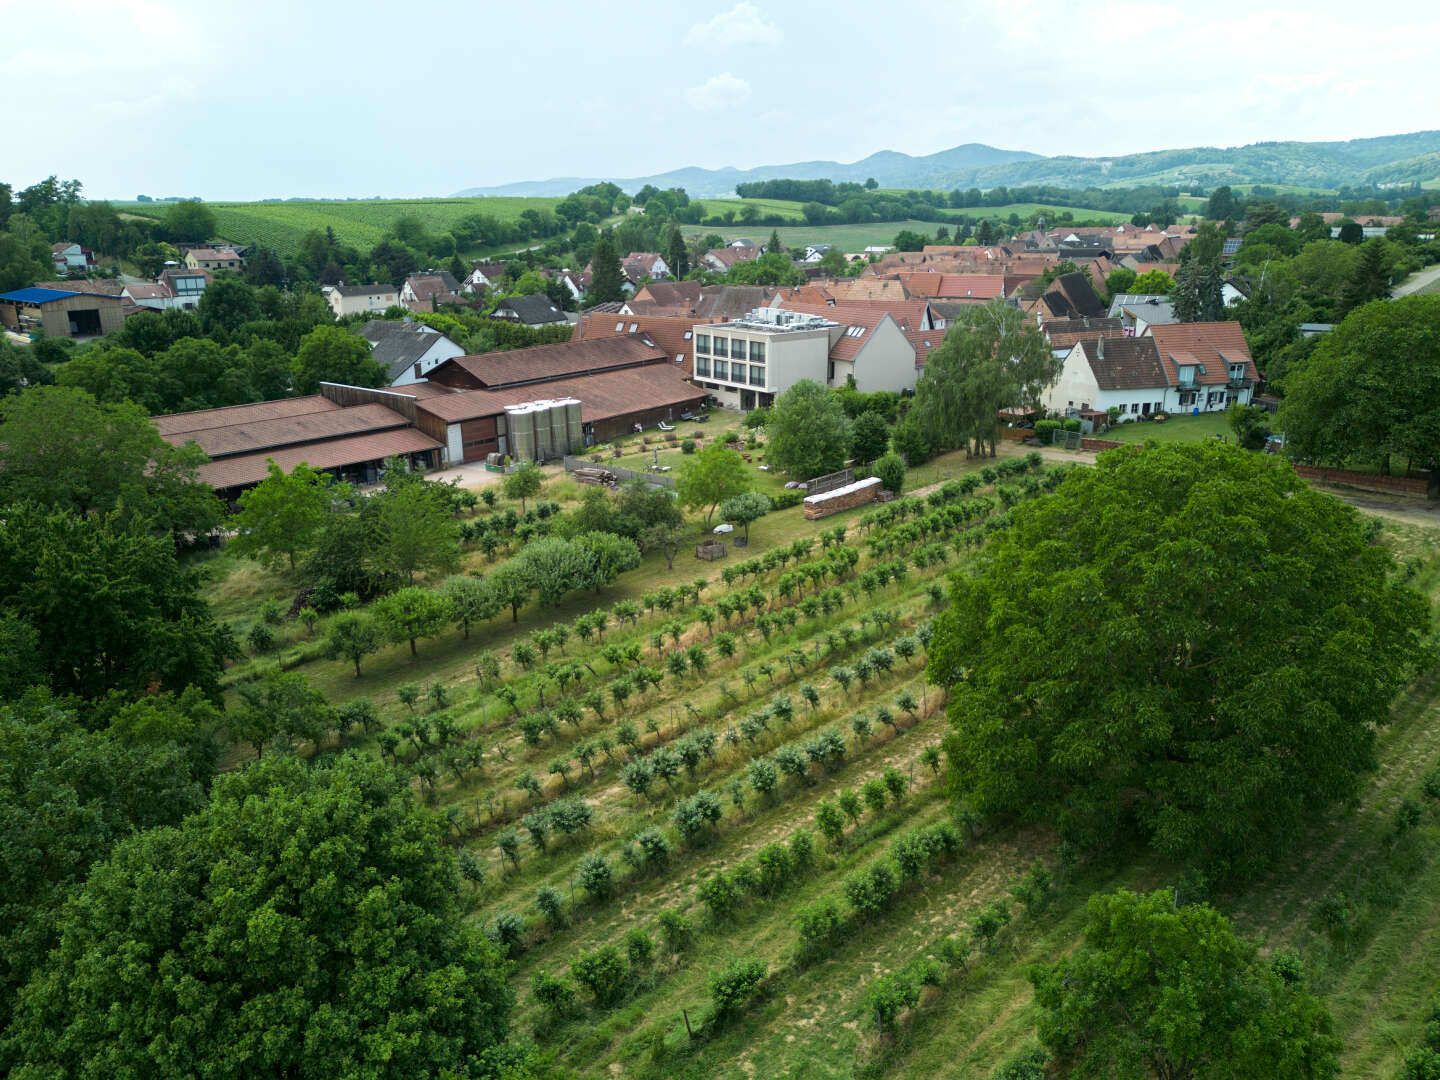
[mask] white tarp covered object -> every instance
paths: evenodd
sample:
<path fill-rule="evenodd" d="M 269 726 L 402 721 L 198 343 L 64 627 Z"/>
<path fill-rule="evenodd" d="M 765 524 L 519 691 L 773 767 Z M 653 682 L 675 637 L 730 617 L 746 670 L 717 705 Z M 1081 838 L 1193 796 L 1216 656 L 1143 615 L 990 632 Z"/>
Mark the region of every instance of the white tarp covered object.
<path fill-rule="evenodd" d="M 715 534 L 724 534 L 732 532 L 734 529 L 734 525 L 727 523 L 722 523 L 722 524 L 715 526 L 712 531 Z"/>
<path fill-rule="evenodd" d="M 871 477 L 826 492 L 808 496 L 803 500 L 807 504 L 820 504 L 879 486 L 881 482 L 878 477 Z"/>

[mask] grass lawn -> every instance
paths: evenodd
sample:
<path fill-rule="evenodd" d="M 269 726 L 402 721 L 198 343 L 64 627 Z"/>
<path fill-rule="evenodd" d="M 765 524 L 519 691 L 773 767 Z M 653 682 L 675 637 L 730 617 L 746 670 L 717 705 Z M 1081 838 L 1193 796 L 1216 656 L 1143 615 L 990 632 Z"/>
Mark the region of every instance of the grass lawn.
<path fill-rule="evenodd" d="M 1102 438 L 1129 443 L 1141 443 L 1152 440 L 1163 443 L 1202 441 L 1220 435 L 1228 441 L 1234 441 L 1225 412 L 1213 413 L 1204 413 L 1198 416 L 1172 414 L 1164 423 L 1150 422 L 1133 422 L 1121 424 L 1110 429 Z"/>

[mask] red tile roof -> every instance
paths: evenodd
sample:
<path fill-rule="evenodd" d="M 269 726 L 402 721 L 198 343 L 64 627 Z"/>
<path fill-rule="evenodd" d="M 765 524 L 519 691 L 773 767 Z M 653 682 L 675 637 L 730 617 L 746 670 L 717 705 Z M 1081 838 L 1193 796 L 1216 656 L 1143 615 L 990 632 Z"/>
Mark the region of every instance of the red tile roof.
<path fill-rule="evenodd" d="M 693 330 L 698 325 L 706 325 L 719 320 L 702 319 L 684 316 L 601 314 L 583 315 L 573 331 L 572 341 L 589 340 L 635 335 L 653 342 L 673 364 L 678 357 L 681 362 L 677 365 L 687 376 L 692 373 L 693 355 Z"/>
<path fill-rule="evenodd" d="M 639 336 L 626 336 L 567 342 L 453 358 L 443 362 L 430 372 L 431 380 L 451 366 L 461 369 L 487 389 L 576 375 L 607 368 L 655 362 L 667 357 L 655 343 L 648 344 Z M 633 320 L 638 317 L 615 314 L 614 320 Z"/>
<path fill-rule="evenodd" d="M 175 446 L 193 440 L 213 459 L 276 449 L 296 445 L 408 426 L 407 418 L 381 404 L 371 404 L 334 410 L 237 424 L 163 436 Z"/>
<path fill-rule="evenodd" d="M 698 402 L 708 396 L 708 392 L 685 382 L 674 366 L 657 365 L 606 372 L 534 385 L 491 390 L 471 390 L 445 397 L 419 401 L 416 408 L 449 424 L 497 414 L 507 406 L 547 399 L 574 398 L 580 401 L 583 422 L 592 422 L 654 408 Z"/>
<path fill-rule="evenodd" d="M 1222 385 L 1229 380 L 1228 364 L 1244 362 L 1246 379 L 1258 380 L 1259 375 L 1239 322 L 1219 322 L 1159 324 L 1151 326 L 1146 334 L 1155 341 L 1159 354 L 1174 382 L 1178 382 L 1178 363 L 1196 363 L 1206 370 L 1196 372 L 1196 382 L 1201 385 Z"/>
<path fill-rule="evenodd" d="M 924 365 L 932 351 L 940 346 L 945 337 L 946 331 L 942 330 L 906 330 L 905 335 L 915 349 L 915 361 L 917 365 Z"/>
<path fill-rule="evenodd" d="M 162 436 L 168 439 L 175 435 L 199 432 L 243 424 L 262 422 L 281 418 L 339 410 L 343 407 L 319 394 L 295 398 L 157 416 L 151 418 Z"/>
<path fill-rule="evenodd" d="M 921 297 L 947 299 L 994 299 L 1004 295 L 1004 276 L 1000 274 L 946 274 L 921 272 L 903 273 L 895 275 L 902 281 L 912 297 Z"/>
<path fill-rule="evenodd" d="M 1080 346 L 1101 390 L 1118 390 L 1164 388 L 1175 384 L 1161 360 L 1153 341 L 1146 337 L 1105 338 L 1084 342 Z"/>
<path fill-rule="evenodd" d="M 201 465 L 198 470 L 199 478 L 217 490 L 257 483 L 267 476 L 269 459 L 288 472 L 302 461 L 317 469 L 329 469 L 383 459 L 393 454 L 405 454 L 440 448 L 440 444 L 413 427 L 406 426 L 396 429 L 282 448 L 277 450 L 227 457 Z"/>

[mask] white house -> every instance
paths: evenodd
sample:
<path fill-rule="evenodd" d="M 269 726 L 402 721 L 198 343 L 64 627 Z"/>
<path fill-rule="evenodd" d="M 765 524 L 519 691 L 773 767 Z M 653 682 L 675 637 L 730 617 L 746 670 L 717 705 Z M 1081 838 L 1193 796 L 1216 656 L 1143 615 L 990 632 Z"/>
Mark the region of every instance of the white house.
<path fill-rule="evenodd" d="M 1066 356 L 1060 376 L 1042 395 L 1042 402 L 1050 414 L 1069 415 L 1090 411 L 1106 412 L 1113 407 L 1128 415 L 1144 415 L 1165 410 L 1166 397 L 1171 393 L 1170 381 L 1153 338 L 1101 337 L 1094 340 L 1076 342 Z"/>
<path fill-rule="evenodd" d="M 390 385 L 399 386 L 422 381 L 432 369 L 445 360 L 464 355 L 464 350 L 445 335 L 424 324 L 409 321 L 371 320 L 359 327 L 359 334 L 371 347 L 373 357 L 387 368 Z"/>
<path fill-rule="evenodd" d="M 343 285 L 329 286 L 322 290 L 337 320 L 353 314 L 380 313 L 399 304 L 398 291 L 394 286 L 380 283 L 361 285 Z"/>
<path fill-rule="evenodd" d="M 1077 343 L 1066 357 L 1060 377 L 1041 397 L 1048 411 L 1063 415 L 1094 410 L 1118 409 L 1122 420 L 1155 413 L 1220 412 L 1233 402 L 1250 404 L 1259 377 L 1238 323 L 1156 324 L 1145 336 L 1101 338 Z"/>
<path fill-rule="evenodd" d="M 77 243 L 61 241 L 52 245 L 52 261 L 57 272 L 66 272 L 70 270 L 83 270 L 95 264 L 94 254 Z"/>

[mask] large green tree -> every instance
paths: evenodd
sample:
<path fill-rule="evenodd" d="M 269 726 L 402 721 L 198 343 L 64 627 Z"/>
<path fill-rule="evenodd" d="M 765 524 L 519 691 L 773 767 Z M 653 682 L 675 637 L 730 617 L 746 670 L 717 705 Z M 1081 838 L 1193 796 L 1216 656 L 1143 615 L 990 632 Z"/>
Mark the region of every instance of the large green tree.
<path fill-rule="evenodd" d="M 826 387 L 813 380 L 801 378 L 776 398 L 766 424 L 768 461 L 797 479 L 805 480 L 843 468 L 850 450 L 851 424 L 838 397 Z"/>
<path fill-rule="evenodd" d="M 951 605 L 938 619 L 928 667 L 933 681 L 951 688 L 949 755 L 953 792 L 984 814 L 1057 821 L 1063 833 L 1083 843 L 1104 843 L 1129 830 L 1168 856 L 1206 862 L 1215 872 L 1249 873 L 1285 846 L 1315 815 L 1354 797 L 1375 765 L 1375 730 L 1386 722 L 1389 704 L 1423 655 L 1430 614 L 1422 597 L 1390 577 L 1394 562 L 1351 507 L 1310 489 L 1283 462 L 1217 443 L 1115 451 L 1101 456 L 1096 468 L 1072 472 L 1054 493 L 1012 508 L 1009 528 L 988 545 L 978 572 L 954 578 Z"/>
<path fill-rule="evenodd" d="M 450 511 L 448 489 L 443 485 L 426 481 L 417 473 L 407 472 L 393 459 L 387 463 L 386 490 L 368 497 L 363 514 L 370 528 L 369 560 L 377 576 L 398 579 L 412 585 L 417 576 L 437 572 L 450 572 L 458 566 L 460 555 L 458 526 Z"/>
<path fill-rule="evenodd" d="M 438 819 L 418 807 L 404 779 L 377 762 L 348 754 L 315 766 L 282 754 L 220 779 L 208 807 L 174 827 L 148 829 L 119 844 L 63 912 L 59 945 L 24 989 L 5 1046 L 20 1079 L 79 1076 L 346 1077 L 392 1080 L 492 1075 L 483 1060 L 504 1038 L 513 997 L 505 981 L 506 964 L 476 925 L 461 918 L 459 879 Z"/>
<path fill-rule="evenodd" d="M 591 282 L 587 292 L 587 303 L 594 304 L 623 300 L 625 295 L 619 257 L 609 230 L 601 233 L 594 246 L 591 261 Z"/>
<path fill-rule="evenodd" d="M 231 632 L 215 622 L 200 592 L 199 575 L 177 563 L 173 538 L 153 535 L 141 522 L 46 511 L 32 504 L 9 505 L 0 521 L 0 609 L 32 627 L 37 639 L 38 655 L 53 689 L 92 699 L 115 689 L 133 697 L 157 688 L 180 691 L 192 684 L 217 697 L 224 661 L 237 652 Z"/>
<path fill-rule="evenodd" d="M 1392 457 L 1420 467 L 1440 460 L 1440 295 L 1418 295 L 1368 304 L 1349 315 L 1286 375 L 1286 395 L 1274 426 L 1285 433 L 1297 456 L 1339 464 L 1351 459 L 1388 468 Z"/>
<path fill-rule="evenodd" d="M 316 393 L 320 382 L 332 382 L 365 387 L 383 387 L 388 381 L 388 373 L 385 367 L 373 358 L 370 348 L 364 340 L 337 326 L 317 326 L 302 339 L 292 365 L 293 390 L 298 394 Z"/>
<path fill-rule="evenodd" d="M 1214 224 L 1206 222 L 1198 226 L 1196 238 L 1181 252 L 1181 265 L 1175 276 L 1174 285 L 1170 292 L 1173 309 L 1178 320 L 1185 323 L 1218 321 L 1224 317 L 1224 307 L 1222 294 L 1223 276 L 1220 259 L 1224 238 Z"/>
<path fill-rule="evenodd" d="M 313 548 L 336 502 L 349 497 L 348 485 L 336 484 L 330 475 L 313 469 L 301 461 L 288 473 L 269 459 L 266 479 L 239 497 L 239 512 L 230 521 L 236 533 L 228 545 L 233 553 L 260 560 L 271 566 L 286 560 L 292 570 L 299 555 Z"/>
<path fill-rule="evenodd" d="M 706 525 L 710 523 L 716 506 L 725 499 L 743 492 L 749 485 L 745 464 L 739 453 L 718 443 L 713 443 L 700 451 L 681 460 L 675 488 L 681 504 L 687 508 L 707 508 Z"/>
<path fill-rule="evenodd" d="M 1056 358 L 1040 329 L 1017 309 L 999 301 L 964 309 L 947 331 L 943 343 L 928 356 L 907 421 L 915 424 L 933 449 L 966 447 L 968 452 L 993 456 L 997 446 L 1000 408 L 1036 404 L 1042 391 L 1058 377 L 1064 361 Z"/>
<path fill-rule="evenodd" d="M 182 200 L 172 205 L 165 216 L 164 231 L 170 240 L 182 242 L 203 242 L 212 238 L 216 231 L 216 222 L 213 212 L 199 200 Z"/>
<path fill-rule="evenodd" d="M 374 617 L 390 641 L 400 643 L 408 641 L 412 656 L 417 654 L 417 639 L 438 635 L 449 622 L 450 608 L 445 598 L 438 593 L 426 589 L 412 587 L 401 589 L 378 600 L 374 606 Z"/>
<path fill-rule="evenodd" d="M 56 942 L 62 904 L 68 890 L 83 882 L 91 865 L 106 855 L 115 843 L 137 829 L 174 823 L 204 806 L 214 762 L 198 761 L 183 745 L 163 737 L 150 740 L 142 730 L 131 737 L 110 730 L 88 731 L 74 707 L 39 692 L 0 708 L 0 858 L 6 870 L 0 877 L 0 1017 L 9 1017 L 16 992 Z M 159 698 L 151 710 L 163 707 Z"/>
<path fill-rule="evenodd" d="M 165 441 L 144 411 L 131 403 L 99 404 L 88 394 L 75 388 L 40 387 L 0 401 L 0 503 L 8 504 L 28 500 L 47 507 L 85 514 L 118 512 L 126 519 L 141 518 L 157 529 L 201 533 L 217 525 L 222 510 L 210 487 L 197 479 L 197 467 L 207 459 L 194 444 L 175 448 Z"/>
<path fill-rule="evenodd" d="M 1143 896 L 1123 891 L 1090 899 L 1083 946 L 1055 964 L 1032 968 L 1040 1040 L 1053 1052 L 1061 1075 L 1079 1080 L 1117 1077 L 1183 1080 L 1328 1080 L 1339 1075 L 1339 1042 L 1324 1004 L 1308 990 L 1298 956 L 1282 950 L 1268 961 L 1260 957 L 1254 944 L 1237 936 L 1224 915 L 1203 904 L 1177 907 L 1170 889 Z"/>

